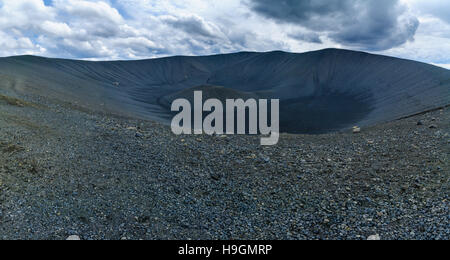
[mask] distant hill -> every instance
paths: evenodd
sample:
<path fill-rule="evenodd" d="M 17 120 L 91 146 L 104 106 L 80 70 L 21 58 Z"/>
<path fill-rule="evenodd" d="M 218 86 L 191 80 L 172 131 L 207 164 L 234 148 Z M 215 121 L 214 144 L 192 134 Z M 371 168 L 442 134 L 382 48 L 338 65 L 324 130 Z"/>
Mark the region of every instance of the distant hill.
<path fill-rule="evenodd" d="M 184 57 L 180 56 L 148 60 L 128 61 L 94 62 L 23 56 L 0 58 L 0 94 L 4 93 L 34 94 L 78 104 L 92 109 L 164 122 L 168 122 L 170 118 L 167 104 L 175 97 L 189 96 L 192 91 L 200 87 L 204 92 L 213 91 L 206 96 L 213 96 L 217 93 L 224 97 L 236 95 L 243 98 L 252 97 L 281 99 L 281 130 L 285 132 L 298 133 L 323 133 L 342 130 L 356 125 L 365 126 L 393 120 L 445 106 L 450 105 L 450 71 L 431 65 L 413 61 L 352 51 L 333 49 L 327 49 L 301 54 L 280 52 L 256 53 L 251 52 L 197 57 Z"/>

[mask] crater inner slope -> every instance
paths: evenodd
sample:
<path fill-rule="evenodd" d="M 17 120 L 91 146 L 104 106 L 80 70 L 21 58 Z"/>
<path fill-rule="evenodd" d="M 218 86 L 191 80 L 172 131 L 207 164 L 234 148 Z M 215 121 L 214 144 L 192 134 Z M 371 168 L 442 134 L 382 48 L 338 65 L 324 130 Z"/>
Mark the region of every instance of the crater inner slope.
<path fill-rule="evenodd" d="M 0 58 L 0 94 L 16 95 L 33 94 L 61 100 L 99 111 L 170 123 L 169 101 L 175 97 L 188 97 L 190 92 L 200 88 L 209 98 L 219 94 L 223 97 L 250 98 L 280 98 L 281 132 L 315 134 L 343 130 L 356 125 L 365 126 L 393 120 L 450 105 L 450 71 L 432 65 L 401 59 L 345 50 L 327 49 L 303 54 L 280 52 L 256 53 L 252 52 L 196 57 L 180 56 L 147 60 L 96 62 L 44 58 L 32 56 L 23 56 Z"/>

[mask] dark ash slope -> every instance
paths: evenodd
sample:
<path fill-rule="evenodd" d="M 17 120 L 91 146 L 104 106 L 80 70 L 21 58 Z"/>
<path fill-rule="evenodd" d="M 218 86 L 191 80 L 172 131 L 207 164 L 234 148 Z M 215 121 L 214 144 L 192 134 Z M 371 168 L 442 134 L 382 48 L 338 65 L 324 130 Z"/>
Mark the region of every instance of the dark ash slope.
<path fill-rule="evenodd" d="M 12 57 L 0 59 L 0 82 L 3 89 L 13 89 L 65 100 L 88 108 L 163 122 L 168 122 L 169 115 L 167 109 L 160 101 L 198 87 L 206 85 L 222 86 L 221 95 L 226 96 L 243 93 L 247 96 L 281 99 L 281 127 L 283 132 L 298 133 L 323 133 L 345 129 L 355 125 L 365 126 L 396 119 L 445 106 L 450 104 L 450 71 L 430 65 L 411 61 L 359 52 L 331 49 L 299 54 L 279 52 L 261 53 L 241 53 L 201 57 L 175 57 L 137 61 L 93 62 L 40 58 L 31 56 Z"/>

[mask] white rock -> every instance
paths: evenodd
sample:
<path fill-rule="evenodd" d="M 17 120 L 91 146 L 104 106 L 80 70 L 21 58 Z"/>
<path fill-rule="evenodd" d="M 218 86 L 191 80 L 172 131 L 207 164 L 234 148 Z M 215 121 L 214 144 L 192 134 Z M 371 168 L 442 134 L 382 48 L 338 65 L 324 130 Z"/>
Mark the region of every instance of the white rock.
<path fill-rule="evenodd" d="M 380 235 L 376 234 L 376 235 L 369 236 L 367 240 L 370 241 L 380 241 L 381 239 Z"/>
<path fill-rule="evenodd" d="M 354 134 L 359 133 L 361 132 L 361 128 L 356 126 L 353 128 L 353 133 L 356 133 Z"/>
<path fill-rule="evenodd" d="M 71 235 L 73 236 L 70 236 L 65 240 L 70 241 L 80 241 L 81 240 L 80 237 L 76 235 Z"/>

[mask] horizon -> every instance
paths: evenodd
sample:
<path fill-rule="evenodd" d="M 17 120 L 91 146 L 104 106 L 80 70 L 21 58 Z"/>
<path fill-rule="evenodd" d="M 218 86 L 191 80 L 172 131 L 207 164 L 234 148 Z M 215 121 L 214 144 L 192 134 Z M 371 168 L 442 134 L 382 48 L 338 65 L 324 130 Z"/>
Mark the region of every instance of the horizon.
<path fill-rule="evenodd" d="M 64 60 L 78 61 L 97 62 L 117 62 L 138 61 L 142 61 L 160 59 L 166 59 L 176 57 L 209 57 L 225 55 L 230 55 L 244 53 L 257 53 L 261 54 L 268 53 L 281 52 L 289 54 L 305 54 L 315 52 L 320 52 L 328 50 L 334 50 L 343 51 L 364 53 L 370 55 L 387 57 L 389 58 L 405 60 L 415 62 L 422 63 L 438 67 L 445 69 L 450 70 L 450 65 L 446 67 L 441 64 L 437 64 L 424 62 L 411 59 L 392 56 L 381 54 L 372 53 L 367 51 L 363 51 L 347 49 L 333 48 L 326 48 L 322 49 L 302 52 L 289 52 L 281 50 L 263 51 L 264 52 L 252 51 L 242 51 L 226 53 L 222 53 L 202 55 L 178 55 L 164 56 L 151 58 L 133 59 L 101 60 L 80 59 L 72 58 L 49 57 L 45 56 L 36 55 L 28 54 L 0 57 L 0 59 L 4 58 L 27 57 L 34 57 L 47 59 Z"/>
<path fill-rule="evenodd" d="M 359 51 L 422 62 L 450 69 L 450 58 L 442 53 L 450 53 L 450 11 L 450 2 L 441 0 L 423 1 L 413 0 L 375 1 L 348 0 L 325 4 L 321 1 L 286 1 L 282 4 L 264 0 L 236 0 L 213 2 L 203 0 L 170 2 L 133 0 L 26 0 L 10 1 L 0 0 L 0 46 L 0 57 L 30 55 L 44 57 L 96 61 L 125 60 L 137 60 L 179 56 L 205 56 L 245 52 L 258 52 L 281 51 L 293 53 L 302 53 L 332 48 Z"/>

